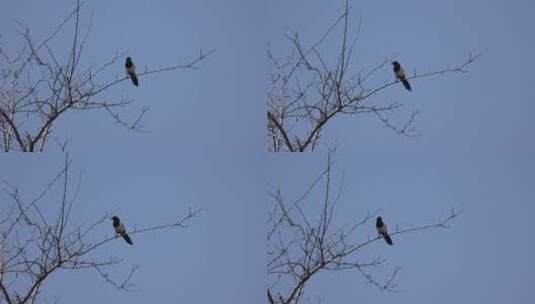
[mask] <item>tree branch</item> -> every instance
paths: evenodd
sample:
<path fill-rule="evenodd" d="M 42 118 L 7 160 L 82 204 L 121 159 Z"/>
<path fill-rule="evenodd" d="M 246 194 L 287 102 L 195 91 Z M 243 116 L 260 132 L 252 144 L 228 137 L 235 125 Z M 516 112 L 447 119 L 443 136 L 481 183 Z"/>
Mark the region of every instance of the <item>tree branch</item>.
<path fill-rule="evenodd" d="M 395 280 L 400 270 L 399 266 L 394 268 L 390 276 L 381 282 L 368 269 L 372 270 L 384 264 L 384 259 L 378 257 L 371 260 L 366 259 L 362 249 L 369 248 L 376 242 L 383 239 L 379 236 L 362 240 L 355 239 L 355 235 L 364 235 L 360 230 L 375 229 L 373 221 L 378 214 L 368 212 L 362 219 L 353 223 L 349 227 L 343 226 L 335 226 L 338 221 L 335 212 L 337 203 L 341 197 L 342 185 L 333 193 L 331 178 L 333 163 L 330 152 L 327 161 L 326 167 L 300 197 L 292 203 L 285 202 L 279 188 L 270 194 L 274 206 L 269 218 L 267 238 L 268 244 L 268 255 L 267 272 L 271 282 L 267 290 L 269 304 L 295 304 L 302 303 L 301 299 L 310 280 L 320 276 L 323 271 L 356 271 L 369 283 L 384 291 L 395 291 L 397 286 Z M 451 222 L 463 212 L 451 210 L 450 214 L 434 223 L 419 225 L 390 231 L 390 236 L 415 233 L 432 229 L 441 229 L 450 227 Z M 318 197 L 312 195 L 313 190 L 320 185 L 322 181 L 326 184 Z M 319 199 L 321 204 L 315 204 Z M 300 206 L 306 202 L 306 206 Z"/>
<path fill-rule="evenodd" d="M 417 111 L 413 110 L 405 123 L 398 125 L 391 123 L 386 113 L 396 113 L 402 104 L 396 103 L 384 106 L 381 100 L 372 98 L 393 86 L 398 84 L 398 80 L 388 81 L 381 85 L 371 84 L 369 79 L 373 76 L 384 78 L 382 71 L 394 58 L 387 58 L 368 69 L 361 69 L 359 73 L 353 71 L 351 62 L 360 32 L 360 20 L 356 34 L 350 33 L 350 11 L 349 0 L 345 0 L 344 11 L 320 38 L 308 47 L 304 46 L 298 33 L 285 35 L 291 45 L 291 54 L 282 58 L 276 58 L 269 49 L 268 56 L 273 68 L 270 76 L 271 86 L 268 92 L 268 108 L 267 149 L 274 152 L 283 151 L 313 151 L 320 139 L 320 134 L 327 124 L 342 114 L 356 115 L 361 114 L 374 114 L 384 126 L 403 136 L 415 136 L 416 132 L 413 125 Z M 467 73 L 466 68 L 481 56 L 468 53 L 467 58 L 456 66 L 441 68 L 428 72 L 415 72 L 411 75 L 407 74 L 408 80 L 417 80 L 450 73 Z M 332 57 L 332 55 L 323 53 L 320 48 L 327 38 L 339 34 L 340 48 L 332 64 L 323 57 Z M 388 71 L 390 77 L 392 71 Z"/>
<path fill-rule="evenodd" d="M 25 200 L 19 193 L 18 188 L 7 184 L 6 194 L 11 202 L 11 207 L 6 206 L 5 214 L 0 214 L 0 299 L 4 299 L 8 303 L 22 304 L 35 302 L 52 273 L 61 273 L 61 270 L 78 271 L 89 269 L 96 271 L 107 283 L 118 289 L 129 291 L 134 286 L 133 277 L 137 266 L 133 267 L 123 281 L 116 281 L 105 272 L 107 268 L 120 264 L 121 260 L 114 257 L 108 258 L 100 257 L 105 251 L 105 245 L 116 239 L 117 235 L 102 237 L 100 241 L 93 241 L 97 227 L 111 220 L 111 215 L 106 213 L 99 219 L 92 221 L 88 225 L 72 224 L 71 217 L 79 188 L 79 184 L 72 193 L 70 183 L 70 161 L 67 154 L 62 168 L 41 193 L 31 200 Z M 176 228 L 186 228 L 190 220 L 199 214 L 202 210 L 189 208 L 186 214 L 170 222 L 147 226 L 139 229 L 135 228 L 127 232 L 131 235 L 143 234 L 152 231 Z M 50 195 L 55 194 L 56 190 L 58 195 L 49 202 L 43 201 Z M 46 212 L 42 212 L 40 206 L 46 202 Z"/>

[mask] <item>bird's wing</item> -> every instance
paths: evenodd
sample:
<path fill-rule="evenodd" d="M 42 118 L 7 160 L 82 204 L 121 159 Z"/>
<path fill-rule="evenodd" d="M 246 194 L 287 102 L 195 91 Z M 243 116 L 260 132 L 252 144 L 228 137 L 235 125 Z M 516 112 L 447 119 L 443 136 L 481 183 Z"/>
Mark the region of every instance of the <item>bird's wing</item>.
<path fill-rule="evenodd" d="M 386 225 L 384 225 L 382 226 L 377 229 L 379 234 L 386 234 L 387 232 Z"/>
<path fill-rule="evenodd" d="M 126 72 L 129 74 L 135 74 L 135 67 L 133 64 L 132 66 L 126 67 Z"/>
<path fill-rule="evenodd" d="M 400 78 L 405 78 L 405 76 L 404 69 L 402 68 L 400 68 L 399 73 Z"/>
<path fill-rule="evenodd" d="M 116 228 L 115 226 L 115 231 L 120 234 L 125 233 L 126 231 L 123 223 L 120 223 Z"/>

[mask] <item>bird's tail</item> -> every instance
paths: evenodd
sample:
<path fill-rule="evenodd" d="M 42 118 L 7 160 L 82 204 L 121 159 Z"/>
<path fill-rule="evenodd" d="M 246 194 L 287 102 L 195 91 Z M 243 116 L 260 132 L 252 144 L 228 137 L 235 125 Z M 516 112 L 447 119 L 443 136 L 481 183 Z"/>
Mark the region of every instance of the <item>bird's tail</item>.
<path fill-rule="evenodd" d="M 407 90 L 412 91 L 411 88 L 411 87 L 407 79 L 403 78 L 402 80 L 401 78 L 401 81 L 404 86 Z"/>
<path fill-rule="evenodd" d="M 123 235 L 122 233 L 122 236 L 128 244 L 133 245 L 133 243 L 128 234 L 124 233 Z"/>
<path fill-rule="evenodd" d="M 384 234 L 383 236 L 385 240 L 388 245 L 393 245 L 392 239 L 391 238 L 388 234 Z"/>
<path fill-rule="evenodd" d="M 136 87 L 140 85 L 139 84 L 138 79 L 136 74 L 130 74 L 131 79 L 133 83 Z"/>
<path fill-rule="evenodd" d="M 387 244 L 390 245 L 394 245 L 394 243 L 392 243 L 392 238 L 389 236 L 391 235 L 385 234 L 382 236 L 384 237 Z"/>

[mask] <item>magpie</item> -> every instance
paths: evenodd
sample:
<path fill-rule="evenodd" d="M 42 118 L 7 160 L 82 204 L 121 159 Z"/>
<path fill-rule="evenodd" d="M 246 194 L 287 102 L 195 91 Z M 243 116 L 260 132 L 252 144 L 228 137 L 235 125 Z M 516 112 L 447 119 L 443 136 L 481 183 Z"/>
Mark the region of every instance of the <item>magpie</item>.
<path fill-rule="evenodd" d="M 131 57 L 127 57 L 126 59 L 125 66 L 126 72 L 130 77 L 133 83 L 136 87 L 140 85 L 139 84 L 137 76 L 135 70 L 135 65 L 134 65 L 132 60 Z"/>
<path fill-rule="evenodd" d="M 393 61 L 392 64 L 394 67 L 393 66 L 393 71 L 397 79 L 401 81 L 404 86 L 407 90 L 412 91 L 411 88 L 411 87 L 407 79 L 406 78 L 403 68 L 401 66 L 398 61 Z"/>
<path fill-rule="evenodd" d="M 384 238 L 387 244 L 392 245 L 394 245 L 393 244 L 392 240 L 387 231 L 387 227 L 383 222 L 381 216 L 377 217 L 376 226 L 378 233 L 378 234 Z"/>
<path fill-rule="evenodd" d="M 113 224 L 112 222 L 115 232 L 123 237 L 128 244 L 133 245 L 133 243 L 129 236 L 126 232 L 124 225 L 117 216 L 113 216 L 112 218 Z"/>

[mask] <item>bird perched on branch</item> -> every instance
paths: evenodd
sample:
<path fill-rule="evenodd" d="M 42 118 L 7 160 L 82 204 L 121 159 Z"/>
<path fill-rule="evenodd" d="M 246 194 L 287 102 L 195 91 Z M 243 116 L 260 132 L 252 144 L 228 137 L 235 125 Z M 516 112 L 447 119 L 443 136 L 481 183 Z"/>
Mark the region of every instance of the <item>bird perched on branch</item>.
<path fill-rule="evenodd" d="M 132 60 L 131 57 L 127 57 L 126 59 L 125 66 L 126 72 L 130 77 L 133 83 L 136 87 L 140 85 L 139 84 L 137 76 L 135 70 L 135 65 L 134 65 Z"/>
<path fill-rule="evenodd" d="M 406 78 L 405 73 L 398 61 L 395 61 L 391 63 L 394 67 L 393 66 L 393 71 L 397 79 L 400 80 L 403 85 L 407 90 L 412 91 L 411 88 L 411 87 L 407 79 Z"/>
<path fill-rule="evenodd" d="M 112 224 L 116 233 L 122 236 L 128 244 L 133 245 L 133 243 L 126 231 L 124 225 L 117 216 L 113 216 L 112 219 Z"/>
<path fill-rule="evenodd" d="M 387 227 L 383 222 L 381 217 L 377 217 L 376 226 L 378 234 L 384 238 L 387 244 L 392 245 L 394 245 L 393 244 L 392 240 L 387 231 Z"/>

